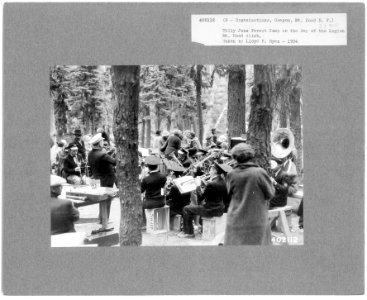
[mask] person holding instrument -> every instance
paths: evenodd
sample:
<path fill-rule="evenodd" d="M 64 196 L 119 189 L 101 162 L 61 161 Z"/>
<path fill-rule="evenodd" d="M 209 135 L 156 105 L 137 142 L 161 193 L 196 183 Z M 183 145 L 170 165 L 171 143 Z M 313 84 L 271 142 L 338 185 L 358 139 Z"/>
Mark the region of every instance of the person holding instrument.
<path fill-rule="evenodd" d="M 223 171 L 217 164 L 210 167 L 210 179 L 203 190 L 201 190 L 199 185 L 196 191 L 197 193 L 197 200 L 199 205 L 192 204 L 188 205 L 183 208 L 183 218 L 184 226 L 183 231 L 178 234 L 178 237 L 185 238 L 195 238 L 194 232 L 193 221 L 195 216 L 210 217 L 222 216 L 224 209 L 224 200 L 227 196 L 227 192 L 225 183 L 221 175 Z"/>
<path fill-rule="evenodd" d="M 165 200 L 164 189 L 167 179 L 167 177 L 159 172 L 160 159 L 154 156 L 146 156 L 145 162 L 149 170 L 149 175 L 143 178 L 141 184 L 141 193 L 145 193 L 143 201 L 143 228 L 145 225 L 146 220 L 145 215 L 145 209 L 150 209 L 163 207 L 165 204 Z"/>
<path fill-rule="evenodd" d="M 79 156 L 78 158 L 78 147 L 74 144 L 70 144 L 68 147 L 69 151 L 69 155 L 65 158 L 64 162 L 63 171 L 66 174 L 64 175 L 67 180 L 67 183 L 80 185 L 82 182 L 82 178 L 81 180 L 82 175 L 81 170 L 81 161 Z"/>
<path fill-rule="evenodd" d="M 114 168 L 116 164 L 116 160 L 109 155 L 103 147 L 103 140 L 101 133 L 99 133 L 92 137 L 89 143 L 92 145 L 92 149 L 88 155 L 88 165 L 90 166 L 91 174 L 93 179 L 100 179 L 100 187 L 113 187 L 116 179 Z M 107 200 L 107 216 L 109 217 L 110 212 L 111 200 Z M 102 220 L 100 215 L 100 222 Z"/>

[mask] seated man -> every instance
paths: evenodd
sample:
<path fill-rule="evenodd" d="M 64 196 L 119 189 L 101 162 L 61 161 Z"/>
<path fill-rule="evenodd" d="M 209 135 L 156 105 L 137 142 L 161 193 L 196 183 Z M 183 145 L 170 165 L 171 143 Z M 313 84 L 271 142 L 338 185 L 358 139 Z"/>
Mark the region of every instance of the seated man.
<path fill-rule="evenodd" d="M 274 178 L 270 178 L 275 188 L 275 193 L 274 197 L 270 200 L 269 209 L 286 206 L 288 197 L 297 192 L 298 187 L 297 172 L 296 166 L 293 162 L 296 154 L 295 153 L 296 150 L 293 150 L 288 156 L 282 159 L 279 159 L 279 163 L 273 171 L 274 175 Z"/>
<path fill-rule="evenodd" d="M 73 184 L 81 184 L 81 160 L 79 156 L 78 158 L 78 149 L 76 145 L 71 143 L 68 147 L 69 151 L 69 155 L 65 158 L 64 163 L 63 170 L 68 183 Z"/>
<path fill-rule="evenodd" d="M 160 173 L 159 170 L 160 159 L 154 156 L 147 156 L 145 160 L 145 164 L 146 164 L 149 170 L 149 175 L 143 178 L 141 184 L 141 192 L 146 194 L 143 201 L 143 213 L 144 227 L 145 223 L 145 209 L 150 209 L 163 207 L 165 204 L 164 192 L 163 191 L 167 180 L 166 176 Z"/>
<path fill-rule="evenodd" d="M 205 201 L 201 204 L 197 205 L 191 204 L 184 207 L 183 210 L 184 230 L 178 234 L 179 237 L 188 238 L 195 238 L 194 232 L 193 223 L 194 216 L 197 215 L 208 218 L 218 216 L 218 217 L 223 215 L 224 207 L 224 200 L 228 197 L 227 192 L 226 185 L 221 175 L 223 171 L 217 164 L 210 167 L 210 180 L 207 184 L 203 192 L 200 192 L 200 188 L 197 189 L 198 199 L 198 203 Z"/>
<path fill-rule="evenodd" d="M 63 183 L 66 183 L 66 180 L 60 177 L 55 175 L 51 175 L 51 234 L 57 234 L 71 232 L 75 232 L 74 223 L 76 221 L 79 219 L 79 211 L 75 208 L 73 204 L 70 200 L 58 199 L 57 196 L 61 194 L 62 186 Z"/>
<path fill-rule="evenodd" d="M 190 200 L 191 194 L 190 192 L 181 194 L 177 186 L 173 183 L 173 184 L 170 190 L 167 195 L 167 203 L 170 207 L 170 217 L 174 217 L 176 215 L 183 215 L 183 209 L 185 206 L 190 204 Z M 177 178 L 181 176 L 183 172 L 179 172 L 174 172 L 173 178 Z"/>

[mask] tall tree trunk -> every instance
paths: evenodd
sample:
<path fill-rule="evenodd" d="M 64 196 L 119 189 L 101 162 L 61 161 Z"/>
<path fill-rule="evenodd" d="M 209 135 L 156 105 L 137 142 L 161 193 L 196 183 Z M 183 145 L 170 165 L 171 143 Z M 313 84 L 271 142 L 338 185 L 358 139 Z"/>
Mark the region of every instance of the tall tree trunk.
<path fill-rule="evenodd" d="M 301 104 L 301 88 L 294 88 L 290 96 L 290 106 L 291 110 L 290 119 L 290 129 L 294 135 L 295 141 L 295 145 L 297 152 L 297 158 L 295 163 L 296 165 L 298 174 L 301 179 L 303 176 L 303 157 L 302 130 L 301 123 L 302 125 Z"/>
<path fill-rule="evenodd" d="M 146 143 L 145 148 L 151 148 L 151 124 L 150 109 L 149 104 L 146 108 L 146 118 L 147 116 L 146 123 Z"/>
<path fill-rule="evenodd" d="M 198 123 L 199 135 L 198 137 L 201 144 L 203 144 L 203 137 L 204 129 L 203 122 L 202 105 L 201 98 L 202 90 L 201 92 L 202 86 L 202 77 L 201 72 L 203 68 L 203 65 L 197 65 L 196 76 L 195 84 L 196 86 L 196 99 L 197 109 Z"/>
<path fill-rule="evenodd" d="M 171 128 L 171 117 L 169 116 L 167 116 L 167 131 L 170 132 Z"/>
<path fill-rule="evenodd" d="M 138 120 L 139 98 L 139 82 L 140 66 L 112 66 L 112 75 L 113 91 L 116 100 L 114 109 L 113 130 L 117 150 L 116 153 L 117 164 L 116 171 L 121 207 L 120 230 L 120 245 L 131 245 L 138 246 L 142 244 L 142 236 L 141 232 L 142 218 L 142 205 L 139 185 L 138 160 Z"/>
<path fill-rule="evenodd" d="M 280 125 L 279 123 L 280 128 L 287 128 L 288 126 L 288 114 L 286 101 L 285 95 L 282 96 L 284 97 L 280 97 L 279 101 L 281 102 L 280 105 L 280 115 L 279 113 Z"/>
<path fill-rule="evenodd" d="M 190 117 L 191 127 L 192 125 L 192 130 L 195 134 L 196 136 L 197 134 L 197 128 L 195 120 L 193 117 Z"/>
<path fill-rule="evenodd" d="M 228 132 L 229 142 L 232 137 L 240 136 L 246 133 L 246 97 L 245 99 L 246 85 L 245 83 L 246 79 L 246 74 L 245 65 L 234 65 L 229 67 L 228 94 L 228 111 L 227 115 L 228 123 Z"/>
<path fill-rule="evenodd" d="M 145 148 L 145 139 L 146 125 L 146 121 L 144 117 L 145 117 L 145 113 L 144 112 L 142 119 L 141 134 L 140 138 L 141 136 L 140 143 L 140 147 Z"/>
<path fill-rule="evenodd" d="M 54 101 L 55 118 L 55 122 L 56 132 L 61 131 L 64 133 L 68 132 L 67 131 L 67 126 L 66 128 L 67 120 L 66 113 L 68 108 L 66 103 L 62 95 L 60 95 L 58 100 L 55 103 Z"/>
<path fill-rule="evenodd" d="M 156 121 L 155 125 L 156 131 L 159 130 L 160 130 L 161 125 L 160 110 L 159 106 L 157 104 L 156 106 L 156 118 L 155 122 Z"/>
<path fill-rule="evenodd" d="M 274 66 L 270 65 L 254 65 L 254 86 L 252 90 L 251 103 L 251 110 L 249 120 L 249 126 L 247 138 L 248 142 L 255 149 L 255 156 L 254 161 L 269 172 L 269 163 L 271 156 L 270 140 L 272 120 L 272 114 L 275 102 L 273 91 L 275 78 Z"/>

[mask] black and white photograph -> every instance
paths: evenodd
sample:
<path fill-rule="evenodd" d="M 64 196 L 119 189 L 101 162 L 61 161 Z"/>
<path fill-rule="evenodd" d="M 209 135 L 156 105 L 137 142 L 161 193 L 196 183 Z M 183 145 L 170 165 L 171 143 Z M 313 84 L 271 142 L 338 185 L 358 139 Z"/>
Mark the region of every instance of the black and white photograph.
<path fill-rule="evenodd" d="M 303 206 L 304 186 L 302 103 L 308 101 L 302 97 L 302 64 L 218 64 L 202 65 L 50 65 L 50 181 L 51 201 L 50 205 L 51 247 L 179 246 L 238 246 L 245 245 L 302 246 L 304 242 Z"/>

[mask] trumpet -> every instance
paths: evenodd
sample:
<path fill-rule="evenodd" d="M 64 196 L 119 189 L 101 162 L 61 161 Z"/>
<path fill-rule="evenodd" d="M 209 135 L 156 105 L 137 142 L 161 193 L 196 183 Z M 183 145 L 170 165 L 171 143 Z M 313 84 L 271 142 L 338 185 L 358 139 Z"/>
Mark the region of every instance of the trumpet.
<path fill-rule="evenodd" d="M 209 181 L 210 179 L 210 174 L 205 174 L 197 177 L 200 178 L 202 185 L 201 183 L 201 187 L 203 186 L 205 187 Z"/>

